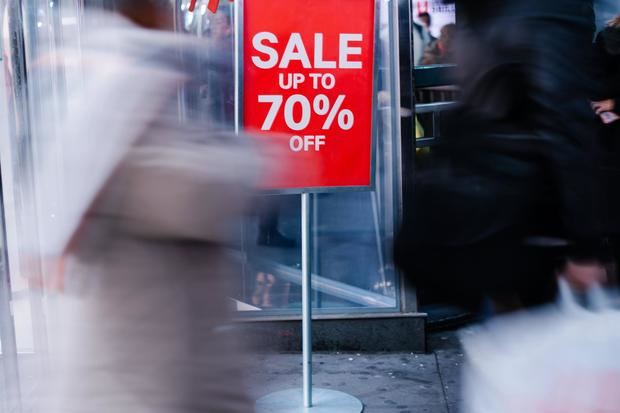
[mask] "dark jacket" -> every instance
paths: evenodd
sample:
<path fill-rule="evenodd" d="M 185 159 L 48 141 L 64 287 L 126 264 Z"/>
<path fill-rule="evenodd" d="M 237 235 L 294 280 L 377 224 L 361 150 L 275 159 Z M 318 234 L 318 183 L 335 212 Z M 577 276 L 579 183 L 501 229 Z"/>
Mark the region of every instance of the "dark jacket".
<path fill-rule="evenodd" d="M 459 80 L 462 91 L 461 106 L 451 114 L 444 131 L 445 140 L 434 150 L 435 164 L 416 173 L 413 198 L 407 201 L 402 230 L 396 246 L 396 261 L 419 286 L 440 289 L 453 300 L 473 302 L 482 295 L 517 295 L 534 303 L 550 299 L 553 295 L 549 286 L 553 284 L 553 249 L 542 249 L 527 241 L 541 235 L 571 242 L 597 240 L 600 233 L 600 199 L 594 167 L 594 138 L 596 123 L 588 99 L 592 87 L 587 66 L 594 25 L 592 2 L 585 0 L 528 0 L 517 2 L 501 2 L 479 14 L 475 2 L 469 2 L 456 48 Z M 536 298 L 529 293 L 539 291 Z"/>
<path fill-rule="evenodd" d="M 601 176 L 604 192 L 604 227 L 607 234 L 614 236 L 620 233 L 620 119 L 610 124 L 604 124 L 601 120 L 599 123 L 600 161 L 599 161 Z M 591 98 L 596 101 L 614 99 L 616 103 L 615 113 L 620 115 L 620 29 L 608 27 L 597 35 L 594 45 L 593 76 L 598 82 L 596 90 Z"/>
<path fill-rule="evenodd" d="M 596 78 L 600 81 L 599 85 L 599 89 L 594 97 L 594 100 L 617 99 L 617 105 L 616 110 L 620 112 L 620 28 L 607 27 L 597 35 L 595 42 L 595 64 L 594 69 Z"/>

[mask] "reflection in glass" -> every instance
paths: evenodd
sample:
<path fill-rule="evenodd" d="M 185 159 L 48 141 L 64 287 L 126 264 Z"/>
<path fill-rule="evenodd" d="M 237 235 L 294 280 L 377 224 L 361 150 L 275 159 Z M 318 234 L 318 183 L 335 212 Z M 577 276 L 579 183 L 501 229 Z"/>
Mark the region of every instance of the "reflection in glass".
<path fill-rule="evenodd" d="M 456 16 L 454 4 L 446 4 L 441 0 L 412 0 L 413 6 L 414 21 L 412 23 L 414 65 L 424 65 L 447 64 L 454 63 L 453 50 L 454 37 Z"/>

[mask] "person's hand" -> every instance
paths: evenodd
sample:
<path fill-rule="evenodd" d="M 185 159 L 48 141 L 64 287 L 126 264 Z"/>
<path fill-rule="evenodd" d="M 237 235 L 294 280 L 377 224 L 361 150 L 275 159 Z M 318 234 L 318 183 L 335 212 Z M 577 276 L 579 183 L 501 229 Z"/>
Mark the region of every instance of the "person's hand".
<path fill-rule="evenodd" d="M 615 107 L 615 100 L 613 99 L 607 99 L 605 100 L 592 102 L 591 105 L 596 114 L 599 115 L 604 112 L 614 111 Z"/>

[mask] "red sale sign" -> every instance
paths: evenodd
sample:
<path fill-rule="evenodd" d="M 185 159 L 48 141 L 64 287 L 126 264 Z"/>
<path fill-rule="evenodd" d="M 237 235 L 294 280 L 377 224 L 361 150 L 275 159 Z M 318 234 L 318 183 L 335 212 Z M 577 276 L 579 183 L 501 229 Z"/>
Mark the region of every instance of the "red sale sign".
<path fill-rule="evenodd" d="M 268 189 L 295 189 L 304 190 L 334 187 L 366 187 L 371 186 L 374 40 L 374 0 L 244 0 L 243 63 L 243 121 L 246 130 L 278 146 L 288 166 L 286 173 L 263 184 Z"/>

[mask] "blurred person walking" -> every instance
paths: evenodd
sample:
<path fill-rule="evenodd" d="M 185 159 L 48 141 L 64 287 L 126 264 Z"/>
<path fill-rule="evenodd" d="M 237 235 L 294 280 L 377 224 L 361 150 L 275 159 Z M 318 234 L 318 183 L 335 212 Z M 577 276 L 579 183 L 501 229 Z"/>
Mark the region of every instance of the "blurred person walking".
<path fill-rule="evenodd" d="M 434 166 L 417 171 L 414 191 L 395 250 L 397 262 L 418 287 L 436 292 L 451 302 L 483 314 L 485 321 L 461 332 L 464 353 L 463 386 L 460 410 L 466 413 L 577 412 L 618 412 L 620 367 L 616 351 L 620 338 L 616 333 L 620 315 L 599 285 L 608 278 L 603 268 L 605 219 L 597 160 L 597 120 L 589 102 L 596 85 L 591 73 L 594 15 L 591 0 L 517 0 L 513 1 L 459 1 L 460 31 L 455 48 L 461 100 L 442 129 L 444 141 L 433 147 Z"/>
<path fill-rule="evenodd" d="M 440 293 L 448 301 L 478 310 L 485 297 L 491 297 L 497 312 L 542 304 L 554 300 L 556 292 L 556 271 L 563 270 L 562 258 L 569 256 L 579 259 L 597 252 L 601 238 L 601 194 L 595 166 L 596 123 L 588 102 L 593 86 L 589 73 L 590 54 L 594 28 L 593 0 L 534 0 L 498 2 L 487 0 L 460 2 L 459 31 L 455 46 L 458 82 L 462 92 L 459 107 L 446 117 L 443 141 L 433 148 L 434 166 L 416 172 L 414 189 L 395 250 L 397 262 L 419 287 Z"/>
<path fill-rule="evenodd" d="M 65 302 L 61 319 L 61 341 L 48 397 L 40 411 L 58 413 L 145 413 L 194 412 L 245 413 L 253 411 L 242 385 L 241 343 L 227 327 L 229 283 L 235 278 L 235 262 L 225 246 L 232 241 L 258 168 L 255 156 L 228 130 L 214 123 L 179 122 L 176 91 L 197 76 L 195 67 L 188 67 L 179 56 L 198 55 L 207 44 L 171 32 L 173 11 L 168 0 L 115 0 L 115 13 L 92 18 L 99 23 L 82 43 L 86 94 L 61 126 L 66 160 L 64 166 L 67 212 L 62 233 L 48 245 L 48 252 L 65 248 Z M 222 62 L 218 68 L 232 76 L 231 67 Z"/>

